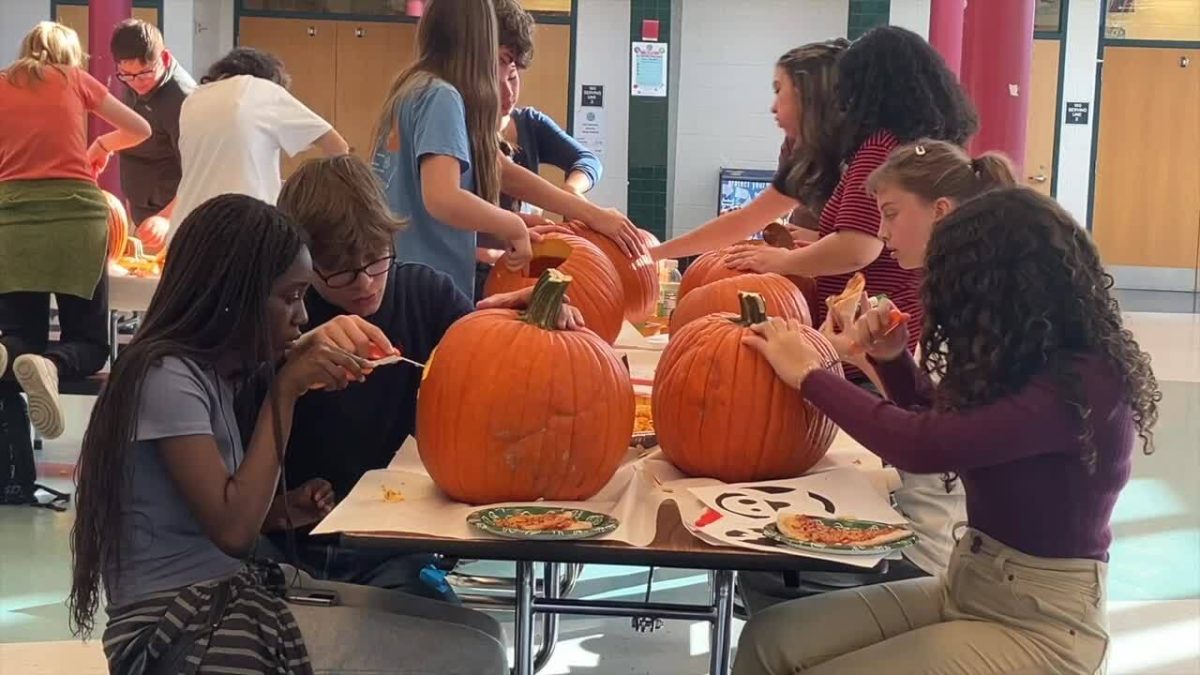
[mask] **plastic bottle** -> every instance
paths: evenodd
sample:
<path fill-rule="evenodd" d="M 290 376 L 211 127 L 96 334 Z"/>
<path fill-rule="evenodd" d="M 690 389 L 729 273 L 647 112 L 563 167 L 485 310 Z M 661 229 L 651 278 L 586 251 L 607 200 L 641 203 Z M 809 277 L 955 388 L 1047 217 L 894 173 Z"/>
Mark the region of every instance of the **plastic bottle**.
<path fill-rule="evenodd" d="M 659 261 L 659 273 L 660 295 L 656 316 L 662 319 L 668 319 L 676 306 L 680 284 L 682 277 L 678 269 L 678 261 L 670 259 Z"/>

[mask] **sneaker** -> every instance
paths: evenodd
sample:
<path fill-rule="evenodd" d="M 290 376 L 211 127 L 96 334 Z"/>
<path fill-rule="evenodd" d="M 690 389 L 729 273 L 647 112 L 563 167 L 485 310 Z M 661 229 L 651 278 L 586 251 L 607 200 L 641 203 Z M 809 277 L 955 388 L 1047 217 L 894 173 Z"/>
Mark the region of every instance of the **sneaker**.
<path fill-rule="evenodd" d="M 8 354 L 6 349 L 2 343 L 0 343 L 0 378 L 5 374 L 8 362 Z"/>
<path fill-rule="evenodd" d="M 29 398 L 29 415 L 32 426 L 46 439 L 57 439 L 64 431 L 65 425 L 63 412 L 59 396 L 57 367 L 53 362 L 39 355 L 26 354 L 16 358 L 13 363 L 13 374 Z"/>

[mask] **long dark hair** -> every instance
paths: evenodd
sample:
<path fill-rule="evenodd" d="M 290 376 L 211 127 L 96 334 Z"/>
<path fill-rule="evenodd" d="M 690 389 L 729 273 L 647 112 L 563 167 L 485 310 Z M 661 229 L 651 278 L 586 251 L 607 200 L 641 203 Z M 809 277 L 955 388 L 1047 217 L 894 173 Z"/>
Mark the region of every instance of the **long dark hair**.
<path fill-rule="evenodd" d="M 948 141 L 961 146 L 978 130 L 979 120 L 973 105 L 954 74 L 928 42 L 912 31 L 893 26 L 881 26 L 871 30 L 851 44 L 838 62 L 838 98 L 845 115 L 842 137 L 843 158 L 847 158 L 873 133 L 883 130 L 890 131 L 904 144 L 923 138 Z"/>
<path fill-rule="evenodd" d="M 109 564 L 119 567 L 125 535 L 121 514 L 129 449 L 135 435 L 142 382 L 148 370 L 167 356 L 187 357 L 207 364 L 237 356 L 244 372 L 250 372 L 274 357 L 266 306 L 275 280 L 292 264 L 304 245 L 300 231 L 276 208 L 251 197 L 225 194 L 207 201 L 187 216 L 174 238 L 160 283 L 148 307 L 140 330 L 115 363 L 107 383 L 94 406 L 84 438 L 76 476 L 77 517 L 72 531 L 73 581 L 69 599 L 72 630 L 78 634 L 90 635 L 99 601 L 101 575 Z"/>
<path fill-rule="evenodd" d="M 841 150 L 837 131 L 841 126 L 841 112 L 837 97 L 836 77 L 838 60 L 850 44 L 844 39 L 838 39 L 808 44 L 788 51 L 777 61 L 776 66 L 788 75 L 792 83 L 801 117 L 799 137 L 794 139 L 789 159 L 790 168 L 786 180 L 788 194 L 802 203 L 814 213 L 819 213 L 833 192 L 840 178 Z"/>
<path fill-rule="evenodd" d="M 375 125 L 373 136 L 376 151 L 398 149 L 401 144 L 396 116 L 398 102 L 428 86 L 436 77 L 452 85 L 463 99 L 466 127 L 470 139 L 472 168 L 475 178 L 475 194 L 494 204 L 498 202 L 500 191 L 499 136 L 497 132 L 500 116 L 499 84 L 497 74 L 498 32 L 496 14 L 492 0 L 437 0 L 427 6 L 417 28 L 416 60 L 393 79 Z"/>
<path fill-rule="evenodd" d="M 1151 431 L 1157 419 L 1161 395 L 1148 358 L 1123 324 L 1119 308 L 1110 291 L 1114 280 L 1105 271 L 1090 236 L 1053 200 L 1024 187 L 997 189 L 966 202 L 936 224 L 928 244 L 922 295 L 925 313 L 921 344 L 922 366 L 940 377 L 934 406 L 946 410 L 960 410 L 986 404 L 1019 391 L 1038 373 L 1049 372 L 1077 416 L 1084 464 L 1093 471 L 1098 458 L 1091 427 L 1091 410 L 1083 391 L 1076 360 L 1087 354 L 1103 359 L 1122 381 L 1145 452 L 1152 452 Z"/>

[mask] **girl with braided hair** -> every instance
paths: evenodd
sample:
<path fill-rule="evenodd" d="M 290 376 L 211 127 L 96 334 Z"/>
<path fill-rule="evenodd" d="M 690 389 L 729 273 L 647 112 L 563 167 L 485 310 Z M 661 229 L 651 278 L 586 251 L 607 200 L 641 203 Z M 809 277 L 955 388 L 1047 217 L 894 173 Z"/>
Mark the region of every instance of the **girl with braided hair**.
<path fill-rule="evenodd" d="M 892 219 L 883 234 L 908 265 L 924 250 L 923 308 L 920 364 L 908 352 L 907 325 L 889 331 L 892 304 L 885 300 L 854 322 L 847 336 L 865 350 L 884 383 L 890 403 L 821 370 L 821 358 L 793 327 L 777 320 L 758 325 L 748 343 L 760 351 L 784 379 L 864 446 L 904 472 L 959 474 L 967 495 L 968 528 L 956 545 L 946 575 L 823 595 L 777 606 L 753 618 L 743 632 L 734 671 L 740 675 L 891 671 L 987 673 L 1015 672 L 1102 673 L 1109 639 L 1105 614 L 1106 578 L 1114 504 L 1129 478 L 1136 441 L 1149 453 L 1161 395 L 1147 357 L 1125 327 L 1097 251 L 1088 234 L 1055 201 L 1026 188 L 1007 186 L 968 200 L 933 224 L 927 242 Z M 903 155 L 875 181 L 881 201 L 886 188 L 906 185 Z"/>
<path fill-rule="evenodd" d="M 304 300 L 313 272 L 311 257 L 298 228 L 274 207 L 249 196 L 226 194 L 203 203 L 183 221 L 140 330 L 118 360 L 94 408 L 78 464 L 77 517 L 72 533 L 73 586 L 68 600 L 75 630 L 90 634 L 102 589 L 108 600 L 104 646 L 111 672 L 139 675 L 143 673 L 248 672 L 505 673 L 506 661 L 496 622 L 474 612 L 438 605 L 435 621 L 425 599 L 402 595 L 321 582 L 274 564 L 253 560 L 253 549 L 278 489 L 296 401 L 313 389 L 340 390 L 365 376 L 361 360 L 328 340 L 299 331 L 308 320 Z M 243 443 L 234 406 L 237 390 L 254 375 L 280 361 L 247 442 Z M 314 588 L 333 593 L 335 607 L 301 604 Z M 452 653 L 415 648 L 443 641 L 456 645 Z"/>

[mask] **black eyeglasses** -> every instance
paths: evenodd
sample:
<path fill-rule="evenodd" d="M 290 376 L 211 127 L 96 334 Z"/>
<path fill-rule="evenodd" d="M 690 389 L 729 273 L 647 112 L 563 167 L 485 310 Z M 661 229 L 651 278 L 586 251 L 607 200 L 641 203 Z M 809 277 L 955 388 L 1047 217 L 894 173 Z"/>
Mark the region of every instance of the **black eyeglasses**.
<path fill-rule="evenodd" d="M 343 288 L 349 286 L 355 282 L 360 274 L 365 274 L 369 277 L 377 277 L 387 272 L 396 258 L 395 253 L 367 263 L 360 267 L 342 270 L 326 275 L 318 271 L 314 270 L 318 277 L 330 288 Z"/>
<path fill-rule="evenodd" d="M 137 80 L 146 80 L 153 77 L 156 69 L 153 66 L 152 68 L 135 73 L 128 73 L 118 72 L 116 76 L 118 80 L 128 83 Z"/>

